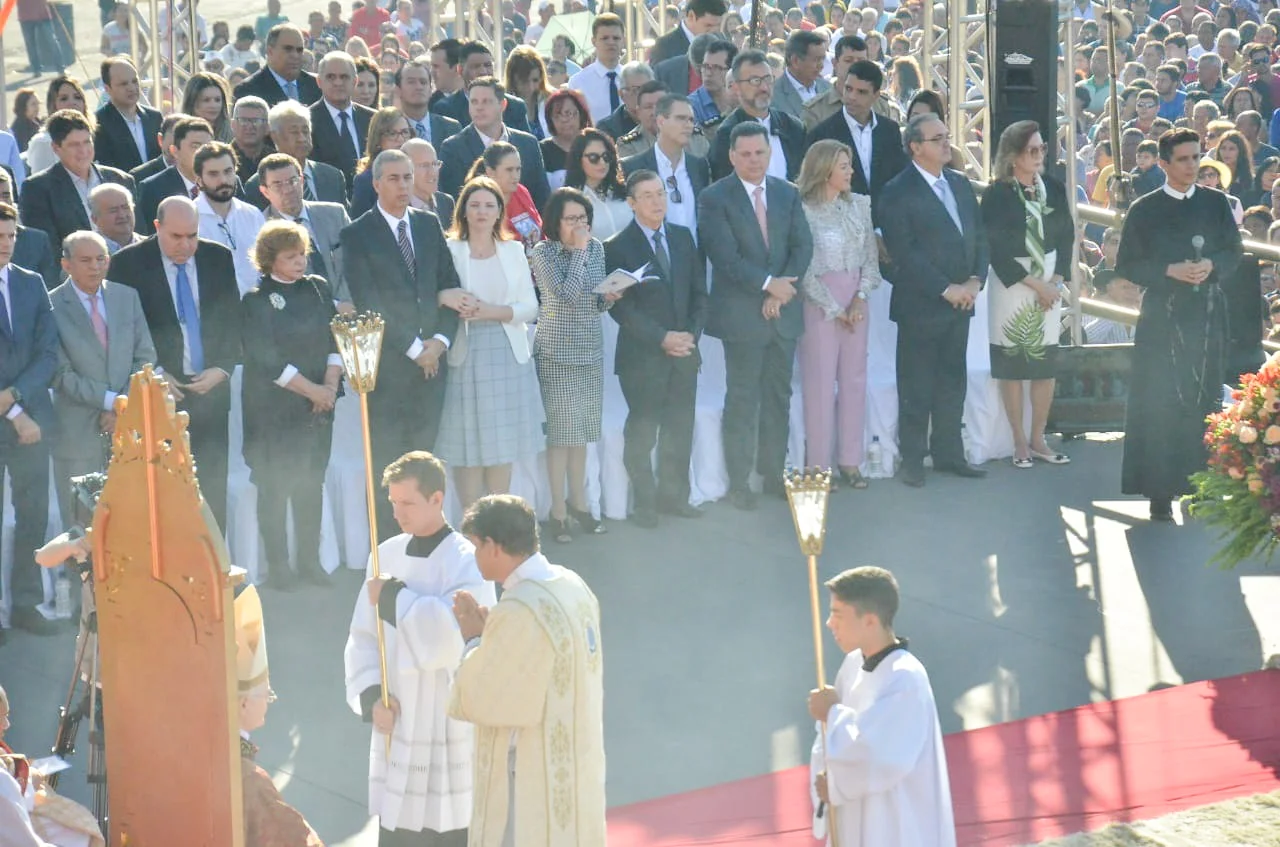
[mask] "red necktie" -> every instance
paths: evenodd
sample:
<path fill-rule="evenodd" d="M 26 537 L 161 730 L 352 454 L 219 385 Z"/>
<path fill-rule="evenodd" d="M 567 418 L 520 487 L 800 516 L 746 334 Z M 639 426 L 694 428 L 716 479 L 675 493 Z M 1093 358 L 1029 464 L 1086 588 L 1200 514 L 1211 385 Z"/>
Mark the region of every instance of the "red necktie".
<path fill-rule="evenodd" d="M 193 186 L 190 190 L 190 198 L 194 200 L 198 197 L 199 193 L 199 186 Z"/>

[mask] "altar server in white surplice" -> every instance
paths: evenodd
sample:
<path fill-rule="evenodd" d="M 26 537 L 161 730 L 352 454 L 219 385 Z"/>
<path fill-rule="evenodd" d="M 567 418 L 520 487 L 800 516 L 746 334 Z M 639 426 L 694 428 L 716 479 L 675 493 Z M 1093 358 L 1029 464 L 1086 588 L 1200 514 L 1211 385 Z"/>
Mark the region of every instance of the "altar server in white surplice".
<path fill-rule="evenodd" d="M 467 511 L 461 530 L 474 544 L 477 564 L 484 577 L 503 584 L 502 600 L 491 611 L 466 592 L 457 592 L 454 610 L 468 648 L 454 681 L 449 712 L 451 716 L 476 726 L 475 804 L 470 827 L 470 847 L 603 847 L 605 843 L 605 760 L 603 744 L 603 664 L 598 600 L 574 571 L 550 563 L 539 551 L 536 515 L 526 502 L 511 495 L 490 495 L 475 502 Z"/>
<path fill-rule="evenodd" d="M 402 533 L 378 545 L 382 579 L 368 579 L 357 600 L 345 649 L 346 693 L 349 706 L 375 725 L 370 747 L 369 810 L 380 819 L 379 847 L 465 847 L 472 806 L 473 728 L 448 717 L 449 690 L 465 645 L 453 612 L 453 596 L 460 591 L 491 605 L 495 600 L 495 589 L 478 572 L 472 543 L 451 528 L 444 519 L 445 468 L 431 453 L 413 450 L 386 467 L 382 479 Z M 375 619 L 382 618 L 385 635 L 390 704 L 383 707 Z M 393 737 L 388 766 L 386 735 Z"/>
<path fill-rule="evenodd" d="M 820 729 L 811 756 L 812 795 L 815 809 L 814 836 L 825 839 L 833 807 L 839 847 L 956 847 L 956 838 L 946 761 L 936 707 L 928 676 L 921 662 L 908 651 L 906 639 L 895 636 L 892 625 L 899 602 L 898 583 L 889 571 L 876 567 L 860 567 L 843 572 L 825 584 L 831 593 L 828 627 L 846 657 L 832 686 L 810 692 L 809 711 L 816 721 L 827 720 L 825 750 Z"/>

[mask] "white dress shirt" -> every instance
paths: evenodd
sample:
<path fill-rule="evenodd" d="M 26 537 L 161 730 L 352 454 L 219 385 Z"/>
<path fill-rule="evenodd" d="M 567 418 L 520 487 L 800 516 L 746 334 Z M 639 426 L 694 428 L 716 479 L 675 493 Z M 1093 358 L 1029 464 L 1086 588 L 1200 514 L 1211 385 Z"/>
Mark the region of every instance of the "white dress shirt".
<path fill-rule="evenodd" d="M 83 207 L 87 216 L 92 220 L 92 212 L 89 202 L 89 193 L 102 182 L 96 167 L 91 165 L 89 171 L 88 180 L 82 179 L 68 169 L 62 166 L 66 171 L 78 193 Z"/>
<path fill-rule="evenodd" d="M 73 288 L 92 325 L 93 304 L 96 300 L 98 311 L 105 325 L 109 325 L 103 290 L 101 285 L 94 294 L 88 294 L 73 283 Z M 112 411 L 117 392 L 107 390 L 104 395 L 102 408 L 106 411 Z"/>
<path fill-rule="evenodd" d="M 342 123 L 340 115 L 346 114 L 348 131 L 352 142 L 352 148 L 358 160 L 364 153 L 360 148 L 357 130 L 352 106 L 348 105 L 347 109 L 338 109 L 325 99 L 324 104 L 332 119 L 337 133 L 341 138 Z"/>
<path fill-rule="evenodd" d="M 257 286 L 260 275 L 252 260 L 253 247 L 259 232 L 265 224 L 265 219 L 261 211 L 245 202 L 232 197 L 230 210 L 225 219 L 212 207 L 207 196 L 202 192 L 195 201 L 199 217 L 199 237 L 225 245 L 232 252 L 238 286 L 241 296 Z"/>
<path fill-rule="evenodd" d="M 788 70 L 784 70 L 784 76 L 800 96 L 802 103 L 806 104 L 815 97 L 817 96 L 816 80 L 807 87 L 803 86 Z"/>
<path fill-rule="evenodd" d="M 693 235 L 696 243 L 696 205 L 693 186 L 686 165 L 686 158 L 682 150 L 676 163 L 669 161 L 659 146 L 654 149 L 658 173 L 668 193 L 666 221 L 688 228 Z M 673 176 L 675 186 L 679 192 L 682 202 L 676 203 L 673 198 L 672 183 Z"/>
<path fill-rule="evenodd" d="M 177 265 L 166 256 L 162 255 L 162 262 L 169 287 L 175 314 L 178 314 L 177 283 Z M 187 325 L 179 320 L 179 325 L 183 339 L 183 373 L 188 377 L 198 376 L 192 365 L 190 344 Z M 192 297 L 198 316 L 200 309 L 199 290 L 195 259 L 194 256 L 185 263 L 186 271 L 191 290 Z"/>
<path fill-rule="evenodd" d="M 581 92 L 587 101 L 592 122 L 596 124 L 613 113 L 610 103 L 608 73 L 616 73 L 614 80 L 619 94 L 619 103 L 621 103 L 623 83 L 621 73 L 621 63 L 609 69 L 598 61 L 594 61 L 568 80 L 568 88 Z"/>
<path fill-rule="evenodd" d="M 4 328 L 11 336 L 13 318 L 12 299 L 9 286 L 9 265 L 0 268 L 0 299 L 3 299 L 8 320 L 8 325 Z M 24 412 L 23 407 L 15 402 L 4 416 L 9 420 L 14 420 Z"/>
<path fill-rule="evenodd" d="M 780 136 L 774 134 L 771 127 L 771 117 L 767 112 L 764 117 L 756 120 L 767 130 L 771 151 L 771 156 L 766 175 L 782 179 L 787 179 L 787 163 Z"/>
<path fill-rule="evenodd" d="M 128 128 L 138 150 L 141 162 L 146 162 L 149 158 L 147 154 L 145 132 L 140 114 L 135 110 L 132 121 L 116 108 L 118 112 Z"/>
<path fill-rule="evenodd" d="M 508 129 L 503 123 L 502 128 L 502 132 L 495 137 L 491 138 L 476 128 L 476 132 L 482 142 L 484 149 L 488 149 L 493 144 L 498 141 L 509 142 L 510 137 Z"/>
<path fill-rule="evenodd" d="M 413 243 L 411 227 L 407 210 L 398 218 L 385 210 L 379 201 L 375 206 L 390 228 L 393 240 L 397 242 L 398 248 L 398 230 L 401 222 L 405 222 L 408 232 L 408 240 L 410 247 L 416 258 L 416 248 Z M 416 359 L 423 351 L 425 346 L 420 336 L 416 336 L 405 354 L 411 359 Z M 449 339 L 443 335 L 436 333 L 433 338 L 440 341 L 448 350 L 451 343 Z"/>
<path fill-rule="evenodd" d="M 868 189 L 871 184 L 871 167 L 873 151 L 872 136 L 877 124 L 877 118 L 873 110 L 869 122 L 865 125 L 859 124 L 850 114 L 846 108 L 842 108 L 841 112 L 849 129 L 853 142 Z"/>

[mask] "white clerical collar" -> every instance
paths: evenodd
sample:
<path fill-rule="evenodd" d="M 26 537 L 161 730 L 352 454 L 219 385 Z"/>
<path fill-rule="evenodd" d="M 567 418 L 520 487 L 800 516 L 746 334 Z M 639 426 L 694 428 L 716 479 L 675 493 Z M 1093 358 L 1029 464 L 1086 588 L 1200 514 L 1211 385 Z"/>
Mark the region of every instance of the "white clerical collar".
<path fill-rule="evenodd" d="M 1190 198 L 1195 193 L 1197 185 L 1193 183 L 1185 192 L 1181 192 L 1175 189 L 1166 181 L 1162 186 L 1163 191 L 1175 199 L 1180 200 L 1185 200 Z"/>
<path fill-rule="evenodd" d="M 545 581 L 552 577 L 551 565 L 544 555 L 540 553 L 535 553 L 518 566 L 504 581 L 502 586 L 504 591 L 510 590 L 523 581 Z"/>

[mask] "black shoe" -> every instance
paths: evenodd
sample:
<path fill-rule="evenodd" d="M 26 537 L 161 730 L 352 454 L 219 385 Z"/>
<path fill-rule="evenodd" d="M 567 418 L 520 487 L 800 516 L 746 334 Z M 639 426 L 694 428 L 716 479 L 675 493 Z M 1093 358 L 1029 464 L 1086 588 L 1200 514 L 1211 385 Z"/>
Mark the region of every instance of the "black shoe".
<path fill-rule="evenodd" d="M 702 510 L 686 502 L 683 503 L 675 503 L 665 504 L 659 507 L 659 511 L 663 514 L 682 518 L 693 519 L 700 519 L 704 514 Z"/>
<path fill-rule="evenodd" d="M 570 522 L 568 518 L 560 519 L 550 517 L 547 524 L 550 536 L 558 543 L 565 544 L 572 542 L 573 536 L 570 527 Z"/>
<path fill-rule="evenodd" d="M 963 478 L 968 478 L 973 479 L 984 478 L 988 475 L 986 470 L 972 465 L 965 461 L 960 462 L 935 466 L 935 471 L 954 475 Z"/>
<path fill-rule="evenodd" d="M 654 529 L 658 527 L 659 523 L 657 512 L 650 509 L 638 509 L 630 515 L 629 520 L 638 527 L 645 529 Z"/>
<path fill-rule="evenodd" d="M 11 626 L 22 629 L 36 636 L 51 636 L 57 634 L 59 630 L 57 623 L 46 619 L 36 609 L 14 609 Z"/>
<path fill-rule="evenodd" d="M 755 494 L 748 489 L 731 489 L 729 496 L 730 502 L 734 508 L 743 511 L 754 511 L 757 507 L 757 498 Z"/>
<path fill-rule="evenodd" d="M 922 466 L 913 464 L 903 464 L 900 469 L 900 477 L 902 482 L 909 487 L 920 488 L 925 485 L 925 476 Z"/>
<path fill-rule="evenodd" d="M 1173 518 L 1172 505 L 1170 499 L 1164 499 L 1152 498 L 1150 501 L 1150 520 L 1161 522 L 1172 522 Z"/>
<path fill-rule="evenodd" d="M 311 586 L 326 589 L 331 588 L 333 584 L 331 579 L 318 564 L 314 567 L 305 569 L 298 575 L 301 581 Z"/>
<path fill-rule="evenodd" d="M 572 506 L 566 506 L 568 514 L 579 525 L 586 534 L 593 535 L 605 534 L 607 529 L 602 520 L 596 519 L 589 511 L 576 509 Z"/>
<path fill-rule="evenodd" d="M 774 479 L 766 478 L 762 487 L 763 494 L 768 497 L 786 500 L 787 496 L 785 484 L 779 479 Z"/>
<path fill-rule="evenodd" d="M 287 593 L 296 590 L 296 585 L 294 577 L 287 567 L 282 567 L 269 571 L 266 587 L 272 590 Z"/>

